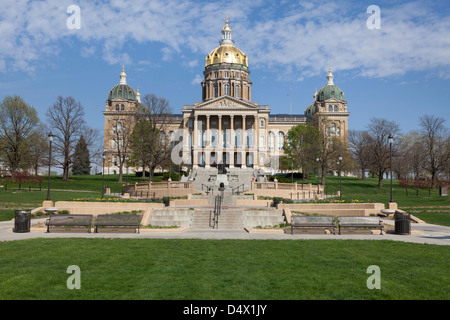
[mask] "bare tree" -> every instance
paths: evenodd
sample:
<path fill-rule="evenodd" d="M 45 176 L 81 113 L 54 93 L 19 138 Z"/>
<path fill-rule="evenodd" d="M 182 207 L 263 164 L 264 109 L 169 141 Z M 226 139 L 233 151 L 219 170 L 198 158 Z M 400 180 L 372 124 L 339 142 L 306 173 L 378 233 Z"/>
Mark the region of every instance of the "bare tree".
<path fill-rule="evenodd" d="M 422 145 L 424 149 L 426 157 L 422 167 L 431 175 L 431 180 L 432 188 L 435 189 L 435 181 L 438 175 L 444 168 L 450 157 L 450 137 L 448 129 L 445 126 L 445 120 L 442 118 L 433 116 L 425 115 L 420 118 L 421 136 Z"/>
<path fill-rule="evenodd" d="M 87 145 L 88 145 L 90 160 L 91 164 L 93 163 L 99 166 L 102 166 L 103 139 L 103 138 L 99 129 L 95 128 L 94 129 L 84 125 L 83 131 L 82 129 L 82 134 L 85 139 Z"/>
<path fill-rule="evenodd" d="M 400 130 L 398 124 L 393 121 L 389 121 L 385 119 L 372 118 L 367 131 L 370 137 L 369 141 L 370 149 L 370 163 L 371 171 L 375 173 L 378 177 L 378 186 L 379 188 L 383 187 L 383 177 L 390 167 L 390 152 L 388 138 L 390 134 L 397 137 Z M 394 143 L 393 150 L 393 154 L 396 155 L 396 148 Z"/>
<path fill-rule="evenodd" d="M 145 173 L 145 167 L 149 166 L 150 178 L 152 180 L 154 171 L 157 167 L 163 164 L 170 156 L 170 149 L 165 136 L 172 110 L 168 100 L 156 97 L 154 94 L 147 94 L 142 98 L 142 103 L 145 108 L 139 115 L 139 120 L 134 127 L 132 135 L 130 138 L 130 146 L 133 162 L 142 164 Z"/>
<path fill-rule="evenodd" d="M 54 135 L 54 139 L 53 144 L 56 156 L 55 159 L 56 163 L 63 169 L 63 180 L 68 180 L 69 172 L 72 165 L 72 158 L 75 145 L 85 128 L 84 111 L 83 106 L 72 97 L 65 97 L 59 96 L 56 101 L 47 111 L 47 116 L 48 124 Z"/>
<path fill-rule="evenodd" d="M 113 164 L 119 168 L 119 177 L 118 182 L 122 182 L 123 172 L 123 168 L 126 158 L 129 153 L 129 149 L 130 139 L 133 127 L 136 120 L 135 117 L 129 117 L 121 115 L 117 115 L 116 117 L 112 119 L 113 123 L 112 128 L 111 140 L 113 141 L 113 145 L 116 159 L 117 159 L 117 163 Z"/>
<path fill-rule="evenodd" d="M 409 174 L 413 175 L 414 179 L 418 179 L 423 171 L 422 166 L 425 161 L 425 156 L 424 149 L 421 142 L 421 138 L 419 132 L 415 130 L 413 130 L 408 133 L 401 135 L 397 141 L 396 145 L 398 145 L 399 152 L 398 153 L 394 165 L 394 169 L 398 176 L 405 176 Z"/>
<path fill-rule="evenodd" d="M 370 163 L 370 137 L 367 131 L 363 130 L 364 131 L 350 130 L 348 136 L 349 144 L 349 148 L 353 157 L 359 168 L 361 172 L 362 181 L 365 179 L 366 171 L 369 167 Z"/>
<path fill-rule="evenodd" d="M 319 135 L 318 142 L 316 146 L 316 157 L 319 158 L 321 177 L 321 184 L 325 186 L 325 177 L 328 172 L 332 170 L 336 170 L 349 171 L 353 164 L 349 153 L 347 144 L 339 137 L 335 136 L 330 136 L 327 132 L 326 126 L 327 122 L 327 118 L 323 116 L 319 116 L 316 114 L 313 118 L 313 122 L 316 127 L 319 128 Z M 339 157 L 340 155 L 343 159 L 340 166 L 337 165 Z"/>

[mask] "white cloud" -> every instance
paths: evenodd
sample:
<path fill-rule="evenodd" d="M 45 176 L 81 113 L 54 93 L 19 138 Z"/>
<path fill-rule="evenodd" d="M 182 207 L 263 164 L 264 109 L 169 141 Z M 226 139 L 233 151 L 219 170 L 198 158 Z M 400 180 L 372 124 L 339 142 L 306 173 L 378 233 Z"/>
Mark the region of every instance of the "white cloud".
<path fill-rule="evenodd" d="M 191 82 L 191 85 L 197 85 L 201 84 L 201 83 L 203 79 L 203 77 L 199 74 L 197 74 Z"/>
<path fill-rule="evenodd" d="M 236 45 L 248 55 L 251 68 L 272 68 L 278 72 L 285 70 L 295 79 L 321 74 L 331 65 L 336 70 L 357 70 L 360 75 L 370 77 L 383 77 L 403 74 L 407 72 L 439 69 L 447 71 L 450 66 L 450 38 L 445 36 L 450 28 L 450 20 L 432 7 L 429 2 L 412 1 L 406 4 L 381 6 L 381 30 L 368 30 L 365 23 L 369 15 L 359 1 L 283 1 L 275 5 L 272 1 L 230 0 L 225 7 L 223 1 L 165 0 L 149 0 L 145 1 L 115 0 L 100 2 L 81 0 L 77 3 L 81 10 L 81 30 L 67 30 L 67 7 L 73 3 L 69 0 L 25 1 L 3 0 L 0 15 L 0 39 L 2 46 L 0 53 L 0 71 L 17 70 L 34 71 L 40 64 L 60 52 L 62 43 L 75 39 L 82 43 L 81 56 L 86 57 L 102 51 L 102 58 L 109 63 L 129 64 L 133 62 L 133 51 L 129 51 L 129 43 L 145 44 L 157 42 L 162 45 L 162 61 L 170 61 L 176 56 L 183 56 L 184 65 L 190 68 L 195 62 L 190 60 L 189 54 L 208 54 L 217 44 L 225 15 L 229 15 Z M 438 71 L 438 75 L 446 76 L 446 72 Z"/>
<path fill-rule="evenodd" d="M 81 56 L 85 58 L 89 57 L 95 54 L 96 51 L 95 46 L 89 46 L 87 47 L 83 47 L 81 50 Z"/>

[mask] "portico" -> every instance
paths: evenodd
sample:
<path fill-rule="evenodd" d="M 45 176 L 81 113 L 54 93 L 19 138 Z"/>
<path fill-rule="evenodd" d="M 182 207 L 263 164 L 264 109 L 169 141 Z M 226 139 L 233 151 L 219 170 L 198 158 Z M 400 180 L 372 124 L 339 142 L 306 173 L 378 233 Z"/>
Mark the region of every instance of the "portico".
<path fill-rule="evenodd" d="M 227 167 L 258 168 L 261 164 L 258 155 L 267 153 L 267 126 L 270 110 L 265 106 L 260 106 L 250 102 L 242 101 L 232 97 L 221 97 L 212 100 L 190 106 L 185 106 L 183 110 L 183 142 L 183 153 L 185 157 L 185 163 L 192 164 L 193 168 L 203 167 L 208 168 L 223 164 Z"/>

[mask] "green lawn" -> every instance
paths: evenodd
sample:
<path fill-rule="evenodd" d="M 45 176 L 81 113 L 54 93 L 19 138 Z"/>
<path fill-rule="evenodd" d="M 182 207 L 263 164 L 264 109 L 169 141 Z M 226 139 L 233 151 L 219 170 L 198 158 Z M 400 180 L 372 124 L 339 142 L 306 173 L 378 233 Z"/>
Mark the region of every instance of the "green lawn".
<path fill-rule="evenodd" d="M 450 226 L 450 204 L 449 197 L 440 197 L 438 190 L 419 190 L 418 195 L 416 190 L 409 190 L 407 195 L 405 189 L 399 186 L 398 182 L 394 180 L 393 184 L 394 190 L 394 200 L 399 206 L 407 211 L 413 208 L 426 206 L 435 208 L 434 212 L 429 210 L 422 213 L 418 212 L 417 216 L 427 222 Z M 51 199 L 55 201 L 66 200 L 71 200 L 75 198 L 92 197 L 97 198 L 101 197 L 101 189 L 104 178 L 100 175 L 90 175 L 88 176 L 70 176 L 70 181 L 62 181 L 60 176 L 51 176 Z M 383 180 L 383 188 L 377 188 L 377 178 L 368 178 L 364 180 L 350 177 L 342 177 L 343 200 L 355 199 L 364 201 L 388 204 L 390 200 L 390 180 Z M 5 204 L 28 207 L 35 207 L 40 206 L 47 196 L 46 183 L 43 183 L 41 192 L 38 185 L 31 185 L 32 191 L 28 191 L 30 186 L 24 184 L 21 191 L 14 190 L 19 186 L 9 184 L 6 191 L 0 187 L 0 221 L 12 219 L 11 211 L 5 211 Z M 339 188 L 339 178 L 335 176 L 326 176 L 327 194 L 335 194 Z M 118 175 L 105 175 L 105 186 L 109 185 L 113 192 L 120 192 L 123 184 L 117 183 Z M 130 174 L 128 178 L 129 183 L 148 181 L 148 178 L 141 178 Z M 311 175 L 307 180 L 293 179 L 299 183 L 317 183 L 317 176 Z M 447 212 L 442 212 L 442 207 L 447 207 Z M 157 176 L 155 180 L 160 180 L 163 176 Z M 123 181 L 127 180 L 125 175 Z M 288 183 L 290 179 L 285 178 Z"/>
<path fill-rule="evenodd" d="M 243 240 L 207 240 L 81 239 L 37 239 L 0 243 L 0 299 L 149 299 L 172 300 L 184 299 L 227 300 L 241 299 L 249 300 L 334 299 L 439 299 L 448 300 L 450 296 L 450 252 L 447 247 L 386 241 L 308 240 L 301 241 Z M 68 290 L 66 283 L 68 278 L 67 267 L 77 265 L 81 272 L 81 289 Z M 367 267 L 377 265 L 380 269 L 381 289 L 368 290 L 366 283 L 368 278 Z"/>

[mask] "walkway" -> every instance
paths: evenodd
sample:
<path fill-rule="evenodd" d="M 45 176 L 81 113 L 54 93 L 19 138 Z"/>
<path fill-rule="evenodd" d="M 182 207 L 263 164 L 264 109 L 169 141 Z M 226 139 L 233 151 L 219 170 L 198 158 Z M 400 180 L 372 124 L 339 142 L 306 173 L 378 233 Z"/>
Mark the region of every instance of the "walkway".
<path fill-rule="evenodd" d="M 429 224 L 412 224 L 412 235 L 398 235 L 389 233 L 383 235 L 373 234 L 344 234 L 340 235 L 314 234 L 292 234 L 261 232 L 248 232 L 244 230 L 220 230 L 198 229 L 166 229 L 151 230 L 142 228 L 140 234 L 131 233 L 47 233 L 42 229 L 34 231 L 32 226 L 32 231 L 28 233 L 15 233 L 11 231 L 14 225 L 13 221 L 0 222 L 0 241 L 7 241 L 42 238 L 103 238 L 144 239 L 231 239 L 254 240 L 315 240 L 319 239 L 338 240 L 389 240 L 423 244 L 446 245 L 450 245 L 450 227 L 441 226 Z M 32 224 L 45 222 L 46 219 L 33 219 Z M 385 225 L 394 224 L 393 220 L 386 220 Z"/>

